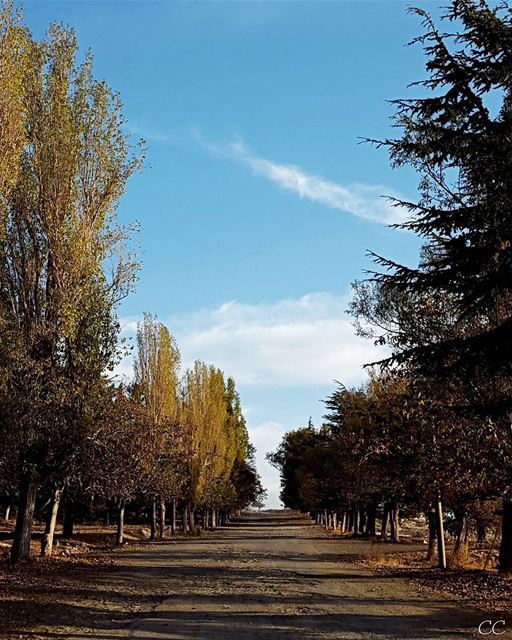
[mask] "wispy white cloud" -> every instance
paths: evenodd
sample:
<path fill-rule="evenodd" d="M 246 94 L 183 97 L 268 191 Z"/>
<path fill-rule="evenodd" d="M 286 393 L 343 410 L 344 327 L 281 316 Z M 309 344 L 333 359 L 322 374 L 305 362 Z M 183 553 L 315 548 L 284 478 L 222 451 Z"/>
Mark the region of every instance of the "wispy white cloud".
<path fill-rule="evenodd" d="M 363 365 L 379 358 L 383 354 L 369 342 L 355 336 L 353 327 L 346 313 L 348 298 L 324 292 L 314 292 L 301 297 L 251 304 L 230 301 L 213 308 L 162 319 L 176 338 L 181 349 L 184 365 L 189 366 L 197 358 L 216 364 L 241 385 L 269 385 L 290 387 L 305 385 L 325 385 L 337 378 L 350 385 L 364 379 Z M 136 319 L 128 318 L 123 321 L 125 335 L 132 335 L 136 327 Z M 123 374 L 127 371 L 128 360 L 122 363 Z"/>
<path fill-rule="evenodd" d="M 219 143 L 206 140 L 200 133 L 195 132 L 197 140 L 213 155 L 236 161 L 249 167 L 256 174 L 273 182 L 283 189 L 295 193 L 301 198 L 310 200 L 334 209 L 349 213 L 363 219 L 385 224 L 401 223 L 407 218 L 405 209 L 390 202 L 389 197 L 400 198 L 400 194 L 387 187 L 379 185 L 355 184 L 344 185 L 326 180 L 314 174 L 309 174 L 299 167 L 291 164 L 280 164 L 258 156 L 240 140 L 226 143 Z"/>

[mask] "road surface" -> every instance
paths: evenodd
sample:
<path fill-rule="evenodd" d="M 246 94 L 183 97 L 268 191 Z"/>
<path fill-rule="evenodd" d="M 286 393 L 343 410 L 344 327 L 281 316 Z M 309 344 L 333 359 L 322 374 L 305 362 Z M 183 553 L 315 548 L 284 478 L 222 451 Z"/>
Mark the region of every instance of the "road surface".
<path fill-rule="evenodd" d="M 147 588 L 149 580 L 158 594 L 151 610 L 141 611 L 127 627 L 97 637 L 128 637 L 142 640 L 179 639 L 237 640 L 318 639 L 377 640 L 413 638 L 444 640 L 479 637 L 477 627 L 483 616 L 459 610 L 455 602 L 443 594 L 432 594 L 401 578 L 376 575 L 355 561 L 356 557 L 372 548 L 369 543 L 328 538 L 317 528 L 279 511 L 252 515 L 217 535 L 160 544 L 137 551 L 123 553 L 123 566 L 118 577 L 122 584 Z"/>

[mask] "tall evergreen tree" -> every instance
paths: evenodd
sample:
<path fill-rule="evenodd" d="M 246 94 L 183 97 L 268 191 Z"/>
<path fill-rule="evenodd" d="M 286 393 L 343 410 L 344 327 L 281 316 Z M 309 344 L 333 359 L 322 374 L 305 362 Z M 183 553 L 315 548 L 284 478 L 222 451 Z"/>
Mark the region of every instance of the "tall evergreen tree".
<path fill-rule="evenodd" d="M 511 408 L 512 340 L 512 71 L 512 11 L 507 1 L 492 6 L 483 0 L 452 0 L 442 20 L 450 26 L 450 32 L 442 31 L 424 9 L 412 9 L 423 20 L 424 34 L 414 41 L 423 45 L 426 57 L 427 78 L 415 85 L 428 93 L 423 97 L 396 101 L 395 125 L 401 130 L 401 137 L 377 142 L 389 149 L 392 164 L 397 167 L 410 165 L 420 173 L 420 199 L 416 202 L 394 201 L 409 211 L 410 219 L 400 227 L 413 231 L 424 239 L 426 247 L 418 268 L 410 268 L 378 256 L 373 257 L 386 272 L 375 274 L 375 279 L 388 294 L 423 300 L 449 297 L 453 311 L 451 318 L 452 330 L 396 351 L 392 360 L 415 368 L 429 375 L 458 375 L 469 382 L 477 375 L 485 375 L 495 383 L 485 401 L 485 410 L 489 416 L 508 414 Z M 512 497 L 509 490 L 505 495 L 502 544 L 500 562 L 502 571 L 512 572 Z"/>

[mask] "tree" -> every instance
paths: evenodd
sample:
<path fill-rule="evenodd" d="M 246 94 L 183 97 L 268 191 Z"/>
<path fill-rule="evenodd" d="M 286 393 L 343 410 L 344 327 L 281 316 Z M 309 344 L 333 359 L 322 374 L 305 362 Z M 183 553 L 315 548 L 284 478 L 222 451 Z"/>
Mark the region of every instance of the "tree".
<path fill-rule="evenodd" d="M 121 102 L 105 83 L 93 80 L 90 55 L 80 67 L 75 67 L 76 42 L 73 32 L 53 24 L 46 39 L 37 44 L 25 30 L 22 92 L 12 104 L 19 105 L 26 137 L 18 148 L 17 168 L 1 177 L 12 185 L 4 197 L 5 211 L 0 246 L 0 310 L 5 377 L 0 400 L 2 439 L 14 438 L 19 457 L 19 507 L 12 553 L 13 561 L 30 556 L 30 534 L 37 488 L 44 480 L 66 474 L 95 415 L 103 388 L 102 377 L 117 357 L 116 303 L 130 290 L 135 278 L 136 264 L 125 246 L 130 232 L 117 226 L 114 213 L 128 177 L 140 166 L 141 156 L 131 156 L 128 139 L 122 132 Z M 4 36 L 3 48 L 13 47 L 15 54 L 1 54 L 16 60 L 18 40 Z M 4 34 L 15 28 L 4 20 Z"/>
<path fill-rule="evenodd" d="M 485 412 L 490 418 L 499 415 L 509 419 L 512 340 L 511 251 L 512 133 L 512 15 L 507 1 L 493 6 L 482 0 L 452 0 L 442 20 L 453 26 L 450 33 L 442 32 L 424 9 L 412 10 L 423 19 L 425 33 L 415 40 L 425 47 L 427 79 L 415 84 L 429 92 L 426 97 L 395 101 L 396 109 L 395 124 L 401 131 L 401 137 L 377 142 L 388 148 L 393 166 L 411 165 L 420 175 L 420 199 L 416 202 L 394 201 L 409 211 L 410 220 L 401 226 L 424 237 L 428 249 L 417 268 L 406 267 L 378 256 L 373 257 L 386 272 L 376 273 L 374 279 L 395 295 L 424 299 L 448 296 L 453 308 L 452 333 L 405 348 L 393 355 L 394 363 L 411 365 L 430 375 L 457 375 L 469 381 L 477 375 L 493 381 L 491 393 L 485 397 Z M 503 572 L 512 572 L 512 499 L 510 485 L 504 493 L 504 510 L 500 567 Z"/>
<path fill-rule="evenodd" d="M 138 350 L 135 365 L 135 390 L 146 409 L 152 425 L 152 432 L 148 440 L 151 451 L 147 450 L 148 467 L 147 472 L 147 493 L 152 494 L 151 517 L 151 538 L 155 539 L 157 526 L 156 503 L 160 498 L 160 537 L 164 537 L 165 521 L 165 503 L 167 499 L 177 494 L 181 482 L 180 475 L 180 451 L 183 439 L 178 419 L 179 413 L 178 388 L 179 382 L 180 353 L 175 341 L 170 335 L 168 329 L 149 314 L 145 314 L 143 321 L 138 324 L 137 333 Z"/>

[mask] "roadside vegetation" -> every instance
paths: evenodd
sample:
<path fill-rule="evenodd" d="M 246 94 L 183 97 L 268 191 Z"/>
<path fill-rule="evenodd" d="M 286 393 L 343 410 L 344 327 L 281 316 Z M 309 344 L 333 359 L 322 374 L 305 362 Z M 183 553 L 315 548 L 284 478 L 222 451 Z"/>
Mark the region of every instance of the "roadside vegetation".
<path fill-rule="evenodd" d="M 453 536 L 452 561 L 466 557 L 468 541 L 495 542 L 499 547 L 499 572 L 512 575 L 512 433 L 511 428 L 512 294 L 512 10 L 508 2 L 492 3 L 473 0 L 452 0 L 438 25 L 424 9 L 412 9 L 422 22 L 423 32 L 412 44 L 424 47 L 426 75 L 410 89 L 414 97 L 394 101 L 396 138 L 368 141 L 388 150 L 393 168 L 410 167 L 419 175 L 418 199 L 412 201 L 392 200 L 406 216 L 406 222 L 395 226 L 420 238 L 423 246 L 416 265 L 404 265 L 371 253 L 375 266 L 365 280 L 354 283 L 351 307 L 357 333 L 386 348 L 389 356 L 372 366 L 368 383 L 351 390 L 340 384 L 327 400 L 325 422 L 320 428 L 308 427 L 289 432 L 269 459 L 281 471 L 283 503 L 355 535 L 379 536 L 398 541 L 401 514 L 425 517 L 429 559 L 437 553 L 440 568 L 446 568 L 445 529 Z"/>
<path fill-rule="evenodd" d="M 151 538 L 164 537 L 168 527 L 174 534 L 180 521 L 183 532 L 212 528 L 263 495 L 234 381 L 212 365 L 199 362 L 181 374 L 179 350 L 168 329 L 148 313 L 138 325 L 134 376 L 129 385 L 116 382 L 112 373 L 124 350 L 117 313 L 118 305 L 134 288 L 139 265 L 132 249 L 135 227 L 124 227 L 117 221 L 116 210 L 128 180 L 143 165 L 143 143 L 134 148 L 125 132 L 120 98 L 102 81 L 94 79 L 91 54 L 79 61 L 74 31 L 59 25 L 50 25 L 46 37 L 36 42 L 9 1 L 0 10 L 0 498 L 6 522 L 17 512 L 9 561 L 27 560 L 33 551 L 32 536 L 35 519 L 44 522 L 40 553 L 51 556 L 56 523 L 62 518 L 64 536 L 72 537 L 77 521 L 117 521 L 116 543 L 123 544 L 125 513 L 132 522 L 149 522 Z"/>

